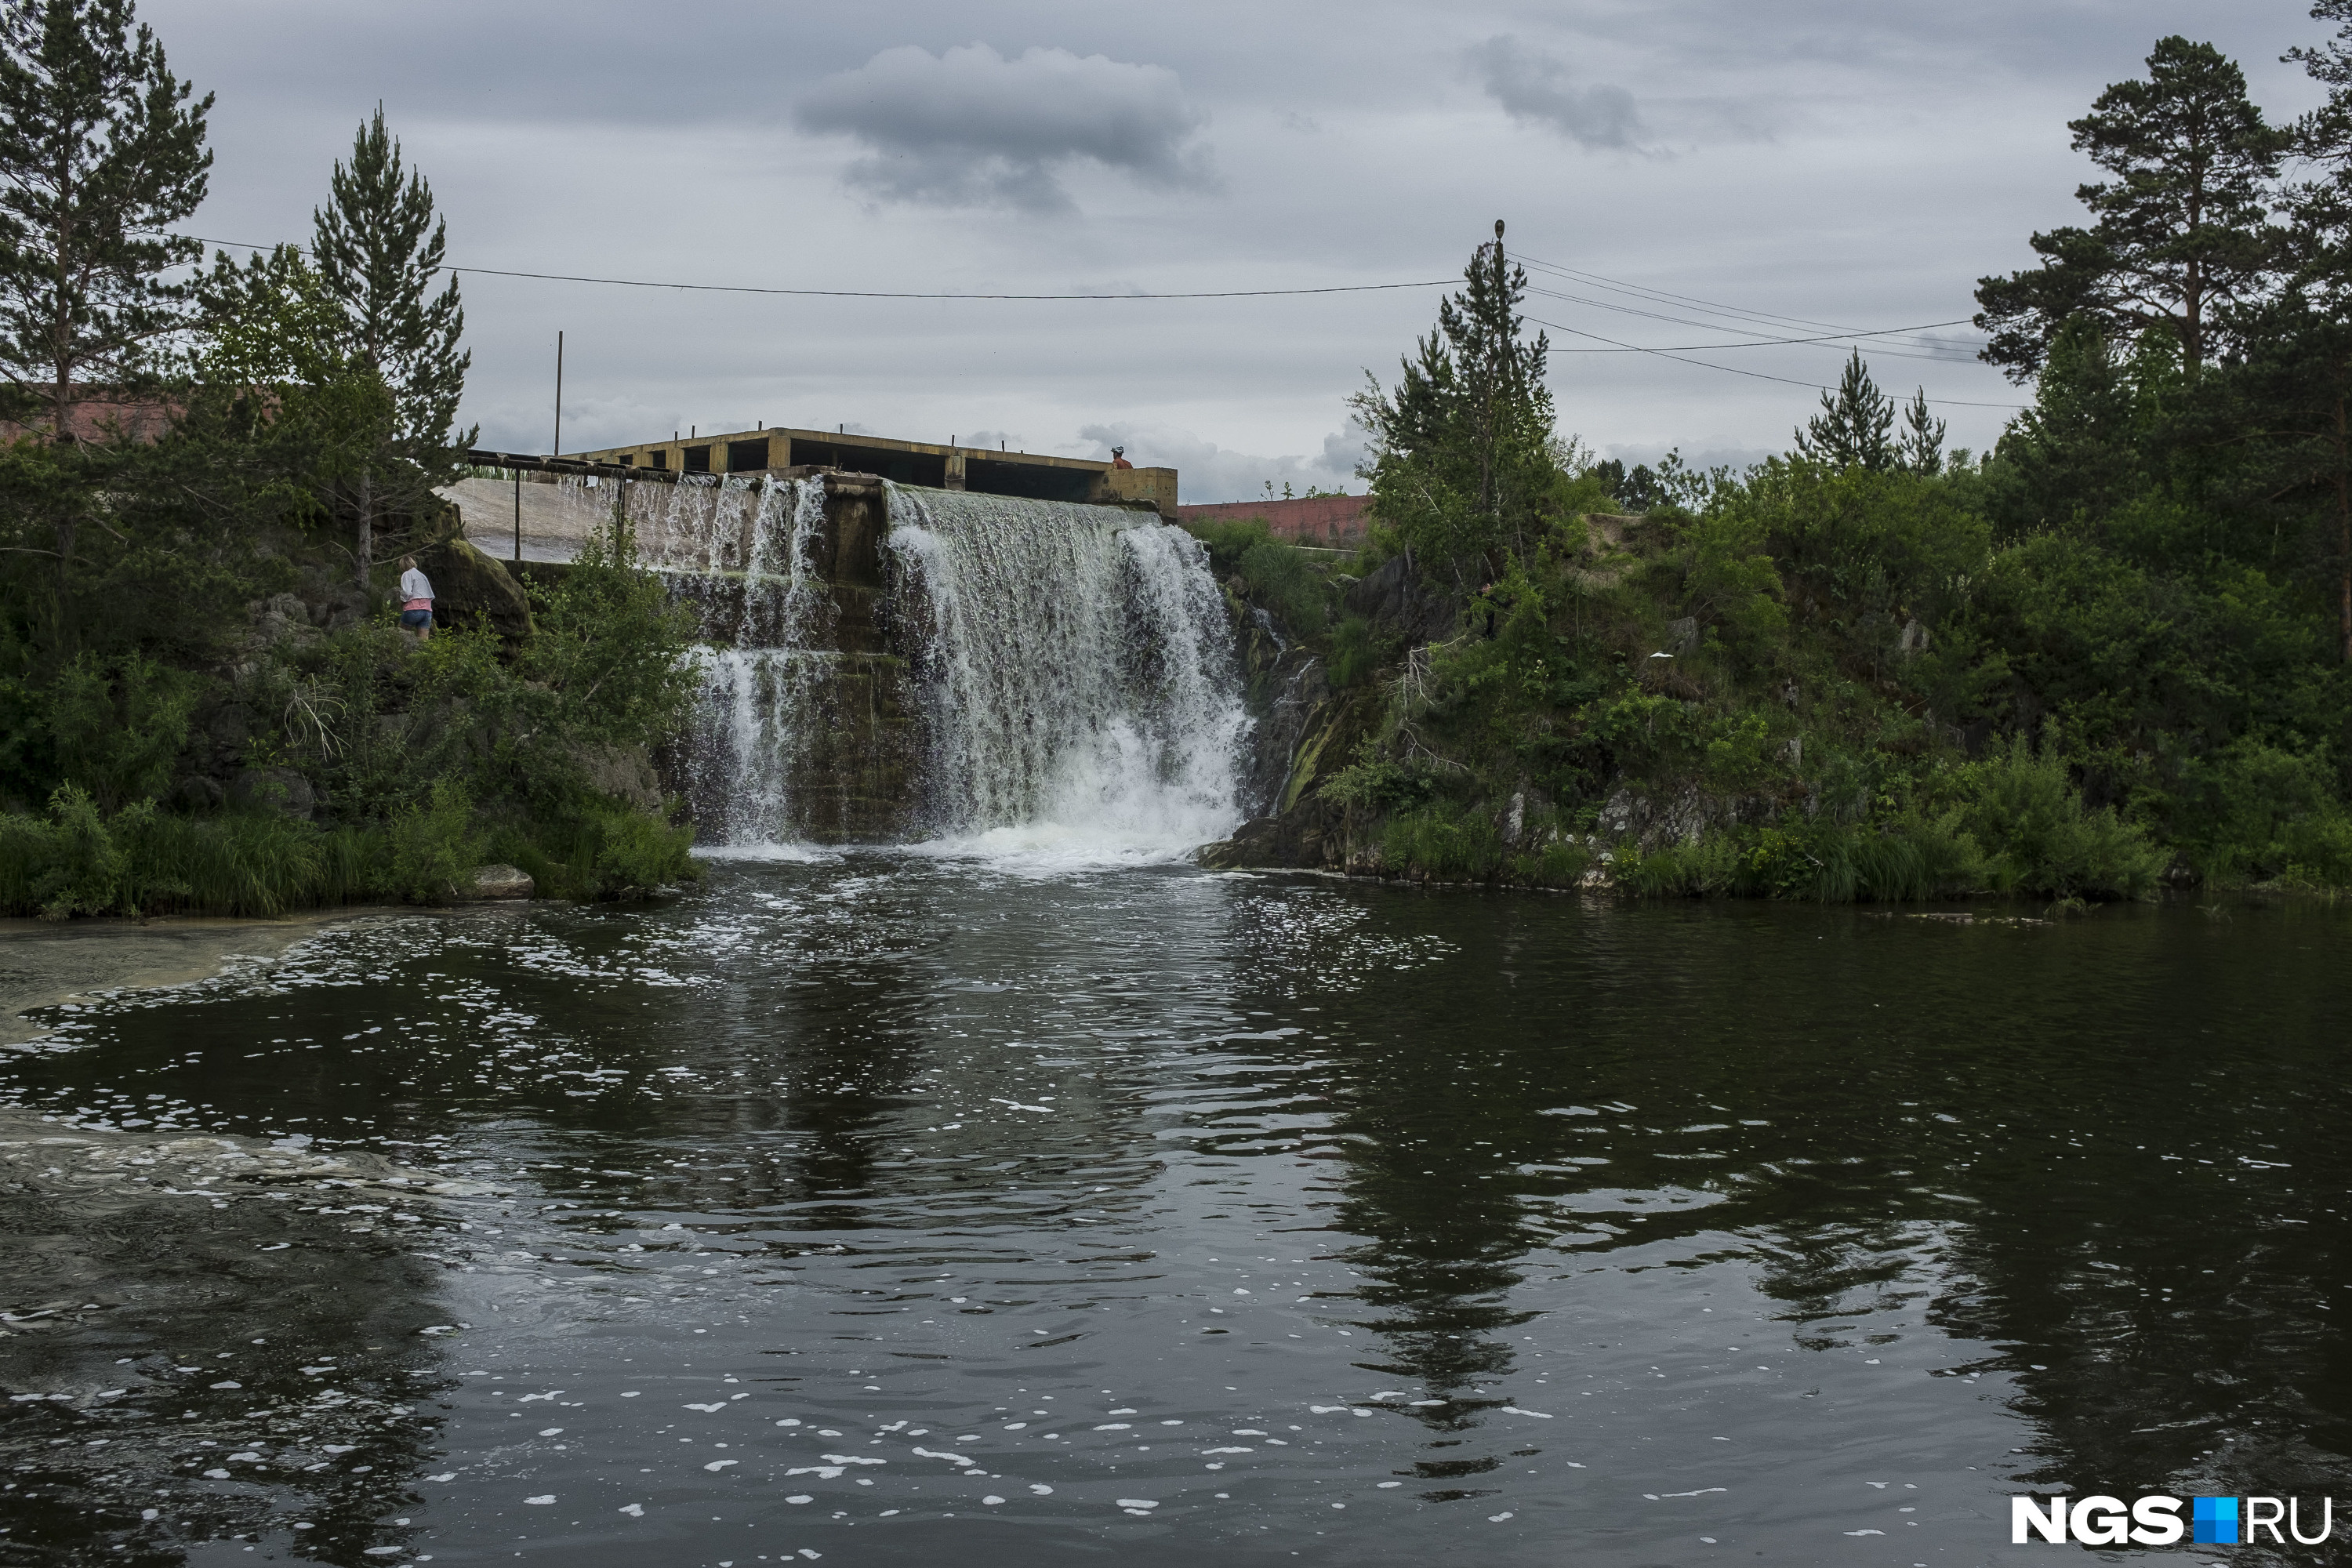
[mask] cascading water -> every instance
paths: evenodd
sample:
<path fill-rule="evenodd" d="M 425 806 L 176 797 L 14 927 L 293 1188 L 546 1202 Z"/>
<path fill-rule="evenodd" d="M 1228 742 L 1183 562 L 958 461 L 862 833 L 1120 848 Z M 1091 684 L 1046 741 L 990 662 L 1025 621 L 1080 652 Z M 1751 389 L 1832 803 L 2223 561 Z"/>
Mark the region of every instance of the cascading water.
<path fill-rule="evenodd" d="M 739 847 L 779 844 L 800 837 L 793 787 L 814 730 L 814 692 L 822 680 L 834 616 L 833 598 L 814 568 L 813 551 L 824 520 L 823 481 L 762 479 L 754 484 L 676 485 L 649 555 L 656 564 L 677 573 L 678 593 L 697 605 L 709 642 L 697 650 L 703 685 L 697 717 L 684 747 L 687 790 L 705 843 Z"/>
<path fill-rule="evenodd" d="M 1246 725 L 1226 611 L 1196 540 L 1147 514 L 1104 507 L 891 486 L 887 489 L 901 626 L 930 721 L 928 816 L 947 844 L 1148 858 L 1175 853 L 1226 835 L 1240 819 L 1235 792 Z"/>

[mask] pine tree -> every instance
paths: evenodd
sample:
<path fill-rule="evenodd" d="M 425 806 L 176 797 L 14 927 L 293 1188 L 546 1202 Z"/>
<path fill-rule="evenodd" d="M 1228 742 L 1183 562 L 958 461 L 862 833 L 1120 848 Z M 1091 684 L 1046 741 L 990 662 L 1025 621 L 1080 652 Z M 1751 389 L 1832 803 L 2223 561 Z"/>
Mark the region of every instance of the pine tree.
<path fill-rule="evenodd" d="M 1459 577 L 1463 563 L 1503 548 L 1528 548 L 1534 506 L 1557 476 L 1549 451 L 1553 417 L 1545 375 L 1550 350 L 1544 333 L 1527 340 L 1518 309 L 1528 283 L 1524 269 L 1508 262 L 1498 220 L 1494 241 L 1479 246 L 1465 272 L 1465 287 L 1441 302 L 1436 330 L 1419 340 L 1392 395 L 1373 384 L 1351 401 L 1359 419 L 1372 437 L 1376 455 L 1370 470 L 1375 514 L 1400 530 L 1409 547 L 1449 561 Z"/>
<path fill-rule="evenodd" d="M 1932 417 L 1922 386 L 1916 390 L 1914 400 L 1904 409 L 1905 432 L 1898 439 L 1895 454 L 1897 465 L 1926 476 L 1935 476 L 1943 470 L 1942 446 L 1947 428 L 1945 421 Z"/>
<path fill-rule="evenodd" d="M 1895 461 L 1895 448 L 1889 438 L 1896 416 L 1894 402 L 1874 384 L 1858 351 L 1853 351 L 1835 393 L 1823 392 L 1821 396 L 1822 413 L 1809 419 L 1805 427 L 1795 432 L 1796 450 L 1801 457 L 1841 469 L 1854 465 L 1873 471 L 1885 469 Z"/>
<path fill-rule="evenodd" d="M 389 135 L 381 104 L 370 121 L 359 128 L 349 164 L 338 161 L 331 177 L 330 205 L 314 212 L 313 256 L 320 279 L 342 312 L 341 353 L 348 363 L 380 380 L 389 394 L 393 417 L 383 441 L 385 463 L 360 475 L 356 486 L 358 577 L 364 587 L 372 562 L 374 522 L 386 505 L 422 500 L 423 484 L 447 468 L 456 449 L 471 446 L 477 432 L 451 435 L 471 354 L 460 347 L 465 322 L 454 274 L 436 296 L 430 292 L 435 275 L 444 270 L 446 224 L 436 216 L 430 188 L 420 174 L 404 169 L 399 142 Z"/>
<path fill-rule="evenodd" d="M 198 242 L 162 232 L 190 216 L 205 196 L 212 153 L 204 146 L 211 95 L 192 102 L 193 87 L 173 78 L 152 29 L 135 25 L 132 0 L 12 0 L 0 12 L 0 369 L 22 397 L 45 405 L 52 435 L 70 437 L 70 411 L 94 381 L 127 386 L 153 366 L 162 339 L 185 322 L 186 287 L 163 281 L 161 275 L 202 255 Z"/>
<path fill-rule="evenodd" d="M 1979 279 L 1977 325 L 1993 335 L 1981 356 L 2022 382 L 2037 372 L 2062 326 L 2076 314 L 2088 315 L 2108 336 L 2127 337 L 2158 322 L 2169 327 L 2191 374 L 2219 355 L 2214 326 L 2220 307 L 2257 291 L 2274 258 L 2266 198 L 2289 140 L 2249 100 L 2242 70 L 2211 46 L 2176 36 L 2161 39 L 2147 58 L 2148 79 L 2111 85 L 2095 102 L 2091 114 L 2070 123 L 2074 145 L 2115 177 L 2078 187 L 2077 197 L 2095 217 L 2092 227 L 2066 226 L 2032 236 L 2030 243 L 2045 259 L 2033 269 Z"/>

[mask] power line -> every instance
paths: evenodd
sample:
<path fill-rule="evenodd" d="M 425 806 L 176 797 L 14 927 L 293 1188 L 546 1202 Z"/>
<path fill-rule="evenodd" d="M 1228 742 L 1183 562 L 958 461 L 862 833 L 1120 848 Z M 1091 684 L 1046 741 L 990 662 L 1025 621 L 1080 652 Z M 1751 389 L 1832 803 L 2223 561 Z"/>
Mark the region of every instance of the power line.
<path fill-rule="evenodd" d="M 1826 385 L 1686 358 L 1670 350 L 1652 349 L 1622 342 L 1561 324 L 1529 316 L 1526 318 L 1537 324 L 1609 344 L 1621 351 L 1647 353 L 1691 365 L 1825 392 Z M 1931 405 L 1962 406 L 2021 409 L 2028 405 L 1939 399 L 1927 399 Z"/>
<path fill-rule="evenodd" d="M 1879 334 L 1854 332 L 1836 333 L 1816 337 L 1765 339 L 1738 342 L 1706 343 L 1694 345 L 1669 345 L 1664 349 L 1622 348 L 1563 348 L 1553 353 L 1605 353 L 1654 352 L 1688 352 L 1842 342 Z M 1937 322 L 1916 328 L 1888 330 L 1892 331 L 1923 331 L 1957 322 Z M 1928 356 L 1901 355 L 1896 357 L 1924 358 Z M 1961 363 L 1942 360 L 1937 363 Z"/>
<path fill-rule="evenodd" d="M 1874 331 L 1856 329 L 1837 331 L 1825 337 L 1776 338 L 1746 328 L 1733 327 L 1728 330 L 1740 331 L 1758 341 L 1752 344 L 1703 345 L 1699 347 L 1769 346 L 1777 342 L 1816 342 L 1846 339 L 1865 339 L 1894 336 L 1938 327 L 1963 324 L 1959 321 L 1944 321 L 1918 327 Z M 1545 297 L 1670 323 L 1706 328 L 1714 323 L 1692 321 L 1685 317 L 1673 316 L 1530 286 L 1527 292 Z M 1904 355 L 1909 357 L 1937 359 L 1939 363 L 1958 363 L 1934 355 Z M 1880 348 L 1879 352 L 1894 354 L 1900 352 Z"/>
<path fill-rule="evenodd" d="M 1784 329 L 1790 325 L 1814 327 L 1823 331 L 1865 339 L 1892 336 L 1903 331 L 1927 331 L 1933 327 L 1973 324 L 1966 321 L 1934 323 L 1928 327 L 1873 331 L 1801 318 L 1779 316 L 1649 288 L 1527 257 L 1516 259 L 1540 271 L 1557 274 L 1648 302 L 1667 301 L 1697 308 L 1702 313 L 1762 322 Z M 1975 358 L 1962 345 L 1913 344 L 1911 348 L 1936 351 L 1924 353 L 1908 352 L 1882 343 L 1869 343 L 1874 355 L 1920 360 L 1927 363 L 1959 363 Z M 1532 287 L 1530 291 L 1559 299 L 1634 313 L 1622 307 Z M 1678 321 L 1681 324 L 1702 326 L 1712 324 L 1660 315 L 1653 319 Z M 1733 324 L 1730 330 L 1747 331 L 1746 328 Z M 1708 348 L 1737 345 L 1697 345 Z"/>
<path fill-rule="evenodd" d="M 670 290 L 774 296 L 895 300 L 1040 301 L 1178 300 L 1285 297 L 1396 290 L 1445 286 L 1451 279 L 1285 289 L 1213 290 L 1177 292 L 1071 293 L 1005 293 L 843 289 L 719 285 L 557 274 L 444 264 L 442 269 L 452 273 Z M 181 236 L 205 244 L 265 252 L 274 247 Z"/>
<path fill-rule="evenodd" d="M 1712 313 L 1750 320 L 1831 331 L 1860 331 L 1836 323 L 1773 315 L 1693 297 L 1678 295 L 1523 256 L 1513 258 L 1526 265 L 1635 297 L 1694 306 Z"/>

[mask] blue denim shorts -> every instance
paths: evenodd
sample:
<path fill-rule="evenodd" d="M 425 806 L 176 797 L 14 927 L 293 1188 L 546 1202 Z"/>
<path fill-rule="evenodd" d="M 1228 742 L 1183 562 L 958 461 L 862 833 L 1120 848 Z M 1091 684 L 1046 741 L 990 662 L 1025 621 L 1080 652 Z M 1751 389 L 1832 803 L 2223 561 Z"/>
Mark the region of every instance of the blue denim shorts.
<path fill-rule="evenodd" d="M 400 623 L 404 629 L 420 630 L 430 626 L 433 622 L 433 613 L 429 610 L 404 610 L 401 613 Z"/>

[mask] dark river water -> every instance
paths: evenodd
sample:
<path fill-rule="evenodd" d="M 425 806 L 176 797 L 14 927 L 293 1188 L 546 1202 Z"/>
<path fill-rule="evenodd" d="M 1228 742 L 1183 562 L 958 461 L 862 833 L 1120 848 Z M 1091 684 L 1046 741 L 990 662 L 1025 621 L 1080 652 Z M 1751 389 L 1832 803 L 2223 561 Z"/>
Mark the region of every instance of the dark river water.
<path fill-rule="evenodd" d="M 2314 907 L 2107 909 L 2051 925 L 1741 903 L 1630 906 L 1150 868 L 1026 878 L 982 865 L 875 855 L 807 864 L 728 863 L 678 902 L 365 920 L 205 984 L 50 1012 L 56 1034 L 0 1061 L 14 1176 L 2 1187 L 0 1563 L 759 1564 L 1316 1563 L 1958 1565 L 2081 1551 L 2008 1543 L 2014 1492 L 2328 1495 L 2352 1451 L 2345 914 Z M 2177 1562 L 2345 1561 L 2342 1521 L 2328 1546 L 2152 1551 Z"/>

